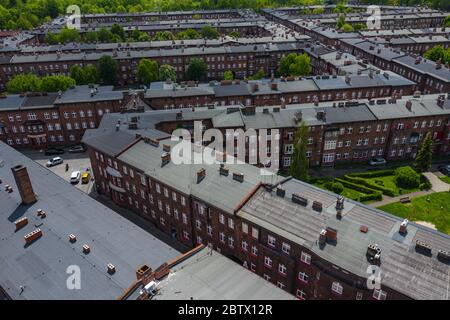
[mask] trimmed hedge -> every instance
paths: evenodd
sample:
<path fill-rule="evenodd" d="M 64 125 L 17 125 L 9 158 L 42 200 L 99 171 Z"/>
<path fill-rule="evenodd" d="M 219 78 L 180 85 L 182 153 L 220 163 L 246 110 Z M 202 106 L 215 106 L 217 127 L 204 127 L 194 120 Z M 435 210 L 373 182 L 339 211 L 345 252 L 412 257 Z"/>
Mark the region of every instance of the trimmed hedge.
<path fill-rule="evenodd" d="M 372 178 L 386 176 L 390 175 L 394 175 L 394 169 L 388 169 L 384 170 L 380 170 L 371 172 L 355 173 L 351 173 L 347 175 L 353 177 L 368 178 Z"/>
<path fill-rule="evenodd" d="M 357 184 L 350 181 L 339 178 L 336 178 L 335 181 L 340 183 L 346 187 L 363 193 L 370 194 L 375 193 L 376 191 L 376 190 L 369 188 L 363 185 Z"/>
<path fill-rule="evenodd" d="M 383 194 L 394 197 L 396 195 L 395 191 L 389 188 L 373 183 L 362 178 L 348 175 L 346 175 L 341 179 L 344 179 L 353 183 L 368 187 L 370 189 L 381 191 Z"/>
<path fill-rule="evenodd" d="M 382 200 L 382 192 L 380 191 L 376 191 L 375 193 L 371 194 L 364 195 L 360 196 L 359 200 L 360 202 L 367 201 L 375 200 L 377 201 Z"/>

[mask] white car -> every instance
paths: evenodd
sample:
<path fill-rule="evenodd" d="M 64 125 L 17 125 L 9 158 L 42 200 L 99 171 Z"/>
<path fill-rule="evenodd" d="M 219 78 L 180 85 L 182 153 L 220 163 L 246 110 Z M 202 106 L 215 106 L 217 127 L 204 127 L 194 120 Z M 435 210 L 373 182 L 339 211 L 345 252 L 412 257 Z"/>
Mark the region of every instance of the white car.
<path fill-rule="evenodd" d="M 70 183 L 75 184 L 79 183 L 81 176 L 81 172 L 79 171 L 73 171 L 71 174 L 70 179 Z"/>
<path fill-rule="evenodd" d="M 385 159 L 381 157 L 376 157 L 378 158 L 374 158 L 369 161 L 369 165 L 374 166 L 381 165 L 385 165 L 387 163 Z"/>
<path fill-rule="evenodd" d="M 48 160 L 46 164 L 47 167 L 50 167 L 55 166 L 59 164 L 62 164 L 63 163 L 63 159 L 60 157 L 55 157 L 53 158 Z"/>

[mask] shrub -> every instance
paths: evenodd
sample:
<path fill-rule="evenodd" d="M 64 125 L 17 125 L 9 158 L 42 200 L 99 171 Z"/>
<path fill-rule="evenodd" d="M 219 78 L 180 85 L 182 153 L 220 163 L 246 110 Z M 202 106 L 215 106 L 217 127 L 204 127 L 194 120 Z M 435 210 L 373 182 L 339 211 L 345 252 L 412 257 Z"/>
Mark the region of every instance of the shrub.
<path fill-rule="evenodd" d="M 335 182 L 340 182 L 343 186 L 363 193 L 370 194 L 371 194 L 376 192 L 376 190 L 369 188 L 363 185 L 357 184 L 350 181 L 345 180 L 343 179 L 337 178 L 336 177 Z"/>
<path fill-rule="evenodd" d="M 344 185 L 343 187 L 342 183 L 338 182 L 334 182 L 331 187 L 331 190 L 336 193 L 339 194 L 341 194 L 344 190 Z"/>
<path fill-rule="evenodd" d="M 375 183 L 378 185 L 384 186 L 384 182 L 381 180 L 375 180 Z"/>
<path fill-rule="evenodd" d="M 401 167 L 396 169 L 395 172 L 395 181 L 397 186 L 402 188 L 409 189 L 416 188 L 419 186 L 420 182 L 420 175 L 413 169 L 409 166 L 404 166 L 406 167 Z"/>

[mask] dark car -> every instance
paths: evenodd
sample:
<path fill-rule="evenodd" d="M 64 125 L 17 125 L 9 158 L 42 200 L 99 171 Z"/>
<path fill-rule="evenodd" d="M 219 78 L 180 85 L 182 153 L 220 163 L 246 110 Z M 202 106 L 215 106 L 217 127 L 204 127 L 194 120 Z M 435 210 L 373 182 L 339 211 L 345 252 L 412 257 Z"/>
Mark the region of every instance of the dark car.
<path fill-rule="evenodd" d="M 77 145 L 72 147 L 67 151 L 70 153 L 82 153 L 86 151 L 86 147 L 82 145 Z"/>
<path fill-rule="evenodd" d="M 63 149 L 55 148 L 49 148 L 51 149 L 46 149 L 44 153 L 46 155 L 57 155 L 64 154 L 64 150 Z"/>
<path fill-rule="evenodd" d="M 450 164 L 446 164 L 448 165 L 441 165 L 438 167 L 439 171 L 448 176 L 450 176 Z"/>

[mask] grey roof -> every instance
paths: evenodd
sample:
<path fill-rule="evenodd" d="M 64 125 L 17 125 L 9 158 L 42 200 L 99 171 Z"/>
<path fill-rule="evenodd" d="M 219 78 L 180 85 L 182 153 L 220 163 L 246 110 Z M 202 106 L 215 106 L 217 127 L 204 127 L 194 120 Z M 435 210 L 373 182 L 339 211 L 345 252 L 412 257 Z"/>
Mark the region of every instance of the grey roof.
<path fill-rule="evenodd" d="M 378 119 L 395 119 L 415 117 L 449 114 L 450 114 L 450 100 L 446 98 L 443 107 L 437 106 L 437 95 L 431 95 L 420 98 L 404 97 L 401 100 L 397 100 L 395 104 L 377 104 L 371 105 L 367 104 L 367 106 Z M 411 101 L 411 112 L 406 106 L 407 101 Z"/>
<path fill-rule="evenodd" d="M 415 63 L 416 59 L 409 55 L 396 58 L 394 61 L 398 64 L 402 65 L 411 69 L 427 75 L 432 76 L 441 80 L 445 82 L 450 82 L 450 69 L 444 66 L 440 69 L 436 69 L 436 64 L 434 61 L 421 59 L 423 60 L 418 64 Z"/>
<path fill-rule="evenodd" d="M 4 96 L 0 98 L 0 110 L 17 110 L 22 104 L 25 99 L 25 97 L 24 96 L 16 95 L 7 95 L 9 96 Z"/>
<path fill-rule="evenodd" d="M 142 171 L 151 178 L 155 178 L 163 183 L 168 185 L 185 194 L 190 194 L 195 197 L 202 199 L 213 206 L 226 212 L 232 214 L 242 199 L 243 195 L 247 194 L 256 187 L 259 182 L 264 181 L 271 181 L 271 177 L 265 176 L 260 174 L 260 169 L 248 164 L 243 163 L 229 164 L 230 172 L 229 176 L 223 176 L 219 174 L 220 163 L 217 161 L 213 164 L 184 164 L 186 163 L 176 164 L 171 161 L 162 167 L 161 164 L 161 156 L 163 153 L 162 144 L 167 144 L 173 147 L 178 144 L 178 148 L 186 148 L 191 151 L 183 155 L 182 159 L 188 160 L 188 154 L 193 156 L 194 152 L 193 144 L 186 141 L 172 141 L 167 139 L 162 141 L 160 147 L 155 147 L 143 141 L 138 142 L 126 151 L 121 154 L 118 159 Z M 196 183 L 197 179 L 197 171 L 203 168 L 206 170 L 206 176 L 200 183 Z M 244 182 L 239 182 L 232 179 L 233 172 L 240 172 L 244 174 Z M 278 181 L 281 177 L 275 177 L 273 181 Z M 206 152 L 211 152 L 212 150 L 208 148 Z"/>
<path fill-rule="evenodd" d="M 234 84 L 224 85 L 214 86 L 214 92 L 216 97 L 231 96 L 245 96 L 250 94 L 250 90 L 247 84 L 245 83 L 242 83 L 238 84 Z"/>
<path fill-rule="evenodd" d="M 55 104 L 68 103 L 90 102 L 97 101 L 120 100 L 123 98 L 123 92 L 119 91 L 113 91 L 113 86 L 95 86 L 97 92 L 91 97 L 91 92 L 92 88 L 87 85 L 82 85 L 80 86 L 75 86 L 74 88 L 70 88 L 62 94 L 62 96 L 55 101 Z"/>
<path fill-rule="evenodd" d="M 10 194 L 4 191 L 0 192 L 0 203 L 2 204 L 0 230 L 1 237 L 0 246 L 0 286 L 14 299 L 116 299 L 136 280 L 135 269 L 144 264 L 154 268 L 181 254 L 133 223 L 99 203 L 64 180 L 0 141 L 0 175 L 4 185 L 9 183 L 15 191 Z M 31 205 L 22 205 L 19 193 L 10 168 L 20 164 L 27 167 L 34 191 L 38 196 L 38 201 Z M 67 290 L 66 281 L 69 275 L 65 271 L 69 265 L 78 265 L 81 271 L 81 290 Z M 42 229 L 43 236 L 30 245 L 25 246 L 24 235 L 38 228 Z M 13 222 L 22 217 L 27 217 L 29 222 L 26 226 L 16 232 Z M 117 268 L 113 275 L 108 275 L 106 267 L 109 262 Z M 46 218 L 42 219 L 36 215 L 37 209 L 43 209 L 47 214 Z M 91 251 L 88 255 L 82 252 L 83 243 L 91 246 Z M 70 243 L 67 237 L 71 234 L 77 235 L 76 243 Z M 24 291 L 20 294 L 20 286 L 25 286 Z"/>
<path fill-rule="evenodd" d="M 436 253 L 438 249 L 446 250 L 450 249 L 450 236 L 444 234 L 413 223 L 409 223 L 407 236 L 400 235 L 398 231 L 402 219 L 347 199 L 346 198 L 342 220 L 336 219 L 335 207 L 336 195 L 300 181 L 292 179 L 282 184 L 287 193 L 284 198 L 277 196 L 274 192 L 270 193 L 261 188 L 256 193 L 237 214 L 237 215 L 285 238 L 306 247 L 320 257 L 328 261 L 341 272 L 350 272 L 359 276 L 358 286 L 365 287 L 366 283 L 368 262 L 365 256 L 368 244 L 378 244 L 382 251 L 381 256 L 381 285 L 389 287 L 414 299 L 430 299 L 449 300 L 449 278 L 450 266 L 436 259 Z M 326 227 L 337 229 L 337 244 L 326 244 L 322 249 L 318 244 L 319 232 Z M 422 239 L 429 243 L 433 246 L 433 256 L 429 257 L 415 251 L 415 239 Z M 306 208 L 290 201 L 292 193 L 299 193 L 310 202 Z M 323 205 L 322 212 L 313 211 L 310 204 L 314 201 L 320 201 Z M 361 225 L 367 226 L 369 230 L 366 234 L 358 231 Z"/>
<path fill-rule="evenodd" d="M 385 60 L 390 61 L 396 58 L 401 57 L 406 55 L 406 53 L 395 50 L 391 48 L 385 48 L 385 47 L 381 45 L 377 45 L 368 41 L 364 41 L 366 42 L 362 42 L 354 44 L 355 47 L 374 55 Z M 380 49 L 380 52 L 378 52 L 378 49 Z"/>
<path fill-rule="evenodd" d="M 203 248 L 202 250 L 185 260 L 171 268 L 169 275 L 157 284 L 157 294 L 151 300 L 188 300 L 192 298 L 195 300 L 293 300 L 295 297 L 265 280 L 219 253 L 208 248 Z"/>

